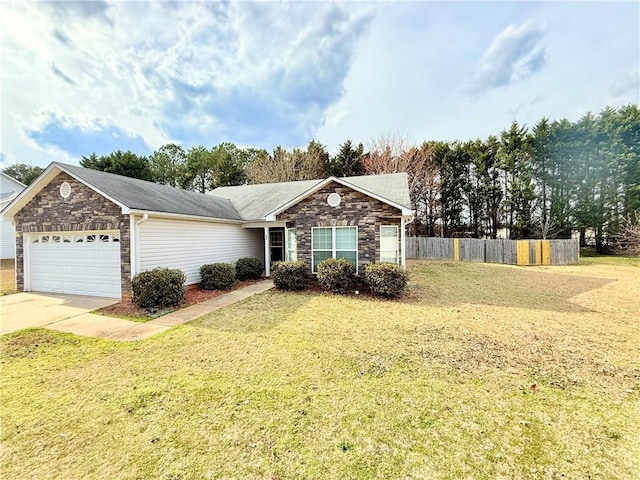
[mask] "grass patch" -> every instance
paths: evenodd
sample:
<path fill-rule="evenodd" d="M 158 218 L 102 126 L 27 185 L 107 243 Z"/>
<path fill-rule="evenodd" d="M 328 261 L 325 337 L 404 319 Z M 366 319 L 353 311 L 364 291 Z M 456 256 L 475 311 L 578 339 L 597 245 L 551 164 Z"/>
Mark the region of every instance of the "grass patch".
<path fill-rule="evenodd" d="M 0 296 L 9 294 L 16 293 L 15 274 L 15 263 L 14 259 L 2 259 L 0 262 Z"/>
<path fill-rule="evenodd" d="M 635 271 L 618 266 L 516 267 L 444 262 L 413 262 L 411 295 L 403 302 L 313 293 L 264 293 L 142 342 L 118 343 L 35 329 L 0 337 L 2 369 L 2 447 L 1 478 L 147 478 L 170 479 L 232 478 L 634 478 L 640 469 L 640 433 L 637 422 L 640 386 L 638 303 Z"/>
<path fill-rule="evenodd" d="M 605 255 L 599 254 L 592 248 L 582 248 L 580 254 L 580 265 L 611 265 L 640 267 L 640 257 L 617 255 Z"/>

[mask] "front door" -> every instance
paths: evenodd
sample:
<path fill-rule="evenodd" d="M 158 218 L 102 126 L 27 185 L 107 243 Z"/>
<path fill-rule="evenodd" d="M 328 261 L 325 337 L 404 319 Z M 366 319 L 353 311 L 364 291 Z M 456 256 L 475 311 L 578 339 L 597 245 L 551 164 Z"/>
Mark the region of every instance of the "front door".
<path fill-rule="evenodd" d="M 276 262 L 284 260 L 284 230 L 270 230 L 269 234 L 270 236 L 270 255 L 271 262 Z"/>

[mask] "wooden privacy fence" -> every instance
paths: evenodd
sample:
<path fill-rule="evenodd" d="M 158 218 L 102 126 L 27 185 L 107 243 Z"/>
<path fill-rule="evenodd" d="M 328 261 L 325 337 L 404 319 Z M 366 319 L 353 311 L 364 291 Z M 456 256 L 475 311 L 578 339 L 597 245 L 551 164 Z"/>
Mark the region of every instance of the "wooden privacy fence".
<path fill-rule="evenodd" d="M 579 260 L 579 241 L 571 239 L 563 240 L 522 240 L 488 239 L 449 238 L 427 237 L 406 237 L 407 259 L 435 259 L 478 262 L 499 263 L 517 265 L 554 265 L 577 264 Z"/>

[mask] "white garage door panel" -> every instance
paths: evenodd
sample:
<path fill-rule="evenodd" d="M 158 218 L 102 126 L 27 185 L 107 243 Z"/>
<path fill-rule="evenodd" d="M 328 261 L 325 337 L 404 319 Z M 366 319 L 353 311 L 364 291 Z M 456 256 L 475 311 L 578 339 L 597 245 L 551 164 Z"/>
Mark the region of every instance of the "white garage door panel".
<path fill-rule="evenodd" d="M 65 234 L 34 234 L 29 239 L 30 290 L 55 293 L 61 293 L 119 298 L 121 294 L 120 251 L 119 237 L 117 232 L 90 232 L 92 242 L 87 241 L 89 235 L 76 233 L 72 236 Z M 108 241 L 98 241 L 103 239 Z"/>

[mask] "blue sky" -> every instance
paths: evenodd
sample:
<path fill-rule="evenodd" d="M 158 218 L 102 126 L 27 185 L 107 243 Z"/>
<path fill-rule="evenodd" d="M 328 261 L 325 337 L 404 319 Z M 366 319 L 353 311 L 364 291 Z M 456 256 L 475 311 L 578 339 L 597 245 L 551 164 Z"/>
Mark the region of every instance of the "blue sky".
<path fill-rule="evenodd" d="M 210 147 L 227 140 L 244 147 L 305 146 L 311 138 L 321 141 L 333 154 L 347 138 L 366 144 L 381 134 L 399 134 L 411 142 L 481 138 L 498 133 L 514 120 L 531 126 L 543 117 L 577 119 L 587 112 L 639 102 L 640 10 L 638 2 L 262 2 L 43 2 L 0 2 L 1 94 L 0 165 L 19 163 L 45 166 L 53 160 L 76 164 L 82 155 L 105 154 L 120 148 L 145 155 L 171 141 L 188 148 L 201 144 Z"/>

